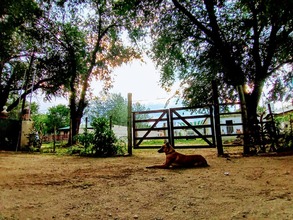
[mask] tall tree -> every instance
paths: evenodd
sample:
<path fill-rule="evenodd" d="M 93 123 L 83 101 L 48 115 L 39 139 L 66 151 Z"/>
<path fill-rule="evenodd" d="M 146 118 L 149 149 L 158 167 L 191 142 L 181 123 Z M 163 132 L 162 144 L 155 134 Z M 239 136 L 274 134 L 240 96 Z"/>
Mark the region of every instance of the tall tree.
<path fill-rule="evenodd" d="M 50 17 L 50 12 L 49 7 L 45 0 L 41 1 L 23 0 L 25 1 L 8 1 L 4 0 L 0 13 L 0 27 L 1 31 L 0 35 L 1 39 L 0 44 L 0 110 L 4 105 L 8 105 L 8 111 L 10 111 L 18 106 L 22 102 L 24 108 L 26 96 L 31 93 L 39 89 L 48 95 L 52 94 L 57 95 L 61 95 L 59 87 L 67 83 L 68 74 L 66 62 L 67 62 L 66 54 L 60 43 L 59 34 L 62 27 L 60 22 L 54 18 Z"/>
<path fill-rule="evenodd" d="M 66 33 L 67 38 L 64 42 L 71 63 L 69 68 L 70 73 L 69 82 L 66 88 L 69 93 L 69 102 L 71 118 L 71 138 L 78 134 L 79 128 L 84 111 L 91 95 L 90 90 L 90 82 L 94 80 L 101 80 L 105 82 L 105 90 L 111 85 L 112 78 L 111 75 L 112 70 L 123 63 L 128 62 L 135 58 L 139 58 L 133 47 L 123 45 L 122 32 L 124 30 L 125 20 L 113 10 L 113 1 L 99 0 L 86 0 L 78 3 L 73 3 L 69 1 L 64 1 L 60 8 L 63 15 L 63 20 L 66 21 L 70 20 L 72 25 L 78 26 L 80 30 L 86 34 L 86 55 L 82 61 L 80 58 L 79 47 L 73 44 L 73 42 Z M 85 64 L 85 68 L 80 69 L 81 62 Z M 69 143 L 75 141 L 70 139 Z"/>
<path fill-rule="evenodd" d="M 211 81 L 217 79 L 222 99 L 235 99 L 237 93 L 242 102 L 246 102 L 248 122 L 254 123 L 257 117 L 256 113 L 265 82 L 269 79 L 273 80 L 279 91 L 286 91 L 286 86 L 292 81 L 293 27 L 293 2 L 289 0 L 243 0 L 235 1 L 223 0 L 219 1 L 213 0 L 197 0 L 187 1 L 171 0 L 152 1 L 140 0 L 136 1 L 125 1 L 121 6 L 135 9 L 130 12 L 151 30 L 151 36 L 153 40 L 152 49 L 153 58 L 161 69 L 162 83 L 165 87 L 174 82 L 177 76 L 182 82 L 182 87 L 185 88 L 182 95 L 187 106 L 211 101 Z M 292 98 L 292 92 L 287 94 L 287 98 Z"/>

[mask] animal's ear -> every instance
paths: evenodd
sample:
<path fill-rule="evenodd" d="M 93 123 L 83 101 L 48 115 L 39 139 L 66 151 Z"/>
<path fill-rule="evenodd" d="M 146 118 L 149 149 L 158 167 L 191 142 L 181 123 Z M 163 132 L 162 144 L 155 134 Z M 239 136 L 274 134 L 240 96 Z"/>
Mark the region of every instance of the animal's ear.
<path fill-rule="evenodd" d="M 169 142 L 167 142 L 165 143 L 166 147 L 168 147 L 169 149 L 170 145 Z"/>

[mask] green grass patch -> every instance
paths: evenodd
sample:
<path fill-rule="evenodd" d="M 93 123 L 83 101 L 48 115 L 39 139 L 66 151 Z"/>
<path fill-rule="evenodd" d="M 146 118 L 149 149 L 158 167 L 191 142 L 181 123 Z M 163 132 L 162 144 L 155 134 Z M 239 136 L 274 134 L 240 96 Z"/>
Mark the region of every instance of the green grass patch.
<path fill-rule="evenodd" d="M 202 139 L 177 139 L 176 141 L 175 139 L 175 144 L 178 145 L 209 145 Z M 153 139 L 155 140 L 145 140 L 139 145 L 142 146 L 159 146 L 163 144 L 164 142 L 163 140 L 159 140 Z"/>

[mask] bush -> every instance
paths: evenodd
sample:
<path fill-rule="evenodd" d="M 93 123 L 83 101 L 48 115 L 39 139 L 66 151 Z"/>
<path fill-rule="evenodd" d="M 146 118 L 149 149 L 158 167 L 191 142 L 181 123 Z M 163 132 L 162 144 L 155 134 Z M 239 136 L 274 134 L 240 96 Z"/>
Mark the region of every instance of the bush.
<path fill-rule="evenodd" d="M 92 123 L 92 125 L 94 129 L 94 134 L 93 145 L 92 150 L 93 148 L 93 153 L 97 156 L 111 156 L 117 154 L 117 148 L 115 145 L 116 140 L 117 140 L 114 133 L 111 129 L 108 120 L 105 118 L 96 118 Z"/>
<path fill-rule="evenodd" d="M 119 142 L 116 137 L 114 133 L 111 129 L 108 120 L 105 118 L 95 118 L 91 124 L 95 132 L 91 133 L 86 132 L 77 136 L 76 139 L 77 137 L 78 142 L 84 146 L 84 148 L 80 153 L 81 155 L 104 156 L 111 156 L 119 154 L 123 154 L 124 148 L 124 147 L 120 140 Z"/>
<path fill-rule="evenodd" d="M 286 130 L 285 129 L 284 133 L 279 140 L 279 145 L 280 145 L 277 150 L 279 152 L 293 151 L 293 135 L 292 131 Z"/>
<path fill-rule="evenodd" d="M 85 132 L 82 134 L 80 134 L 74 138 L 80 143 L 80 144 L 84 146 L 85 150 L 85 151 L 90 150 L 91 150 L 94 140 L 94 134 L 92 133 Z"/>

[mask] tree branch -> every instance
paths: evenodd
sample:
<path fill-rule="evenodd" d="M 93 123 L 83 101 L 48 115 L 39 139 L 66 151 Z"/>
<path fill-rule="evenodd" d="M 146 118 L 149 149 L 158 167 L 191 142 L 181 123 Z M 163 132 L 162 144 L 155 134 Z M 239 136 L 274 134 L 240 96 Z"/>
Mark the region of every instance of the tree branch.
<path fill-rule="evenodd" d="M 195 25 L 203 32 L 209 37 L 212 39 L 213 35 L 211 31 L 195 18 L 187 9 L 176 0 L 172 0 L 173 3 L 176 8 L 186 16 L 188 17 L 191 22 Z"/>

